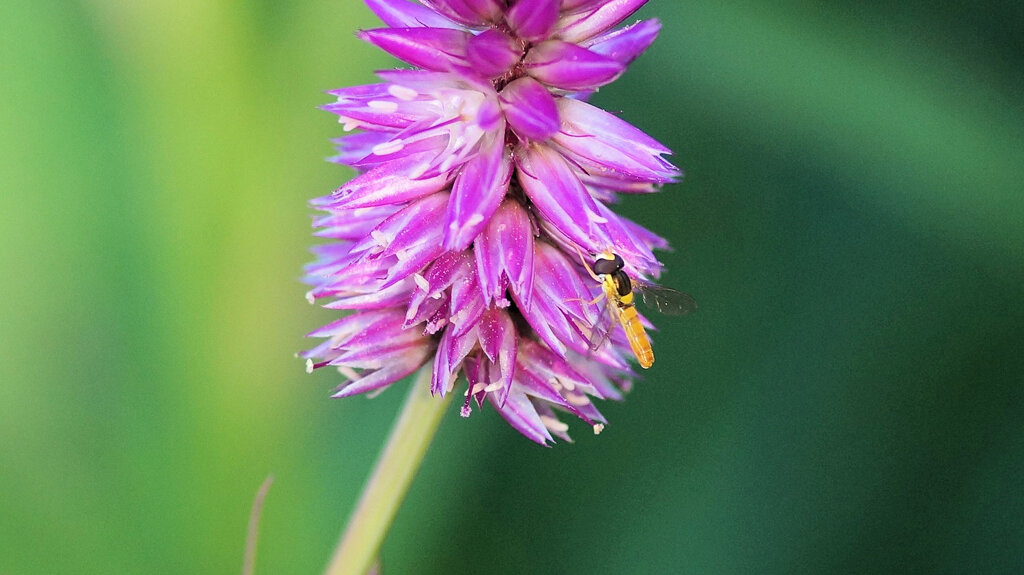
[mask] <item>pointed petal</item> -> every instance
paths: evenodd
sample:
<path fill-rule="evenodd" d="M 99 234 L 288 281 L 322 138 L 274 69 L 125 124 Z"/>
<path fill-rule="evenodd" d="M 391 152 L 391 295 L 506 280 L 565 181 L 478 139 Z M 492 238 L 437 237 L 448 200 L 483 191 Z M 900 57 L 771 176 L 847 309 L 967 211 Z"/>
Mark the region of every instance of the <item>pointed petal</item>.
<path fill-rule="evenodd" d="M 562 98 L 557 103 L 562 122 L 561 131 L 551 138 L 575 160 L 596 169 L 590 170 L 603 176 L 619 178 L 631 181 L 663 183 L 674 181 L 679 174 L 678 169 L 661 156 L 670 152 L 667 148 L 634 126 L 594 106 L 577 100 Z"/>
<path fill-rule="evenodd" d="M 657 37 L 661 27 L 660 22 L 654 18 L 637 22 L 624 28 L 602 35 L 586 45 L 593 52 L 607 56 L 615 60 L 628 65 L 643 53 L 654 41 Z"/>
<path fill-rule="evenodd" d="M 425 197 L 441 190 L 447 185 L 447 177 L 443 175 L 422 179 L 410 178 L 409 174 L 420 161 L 418 157 L 411 157 L 384 163 L 353 179 L 335 191 L 328 207 L 332 209 L 347 209 L 381 206 L 389 204 L 399 204 Z"/>
<path fill-rule="evenodd" d="M 606 222 L 598 227 L 604 245 L 613 252 L 619 255 L 626 261 L 627 273 L 632 274 L 638 272 L 645 276 L 656 275 L 660 272 L 661 266 L 649 246 L 632 233 L 632 229 L 625 225 L 622 217 L 612 211 L 606 206 L 598 204 L 599 212 L 606 217 Z"/>
<path fill-rule="evenodd" d="M 499 402 L 504 403 L 511 389 L 516 366 L 516 358 L 519 339 L 516 329 L 508 313 L 503 310 L 493 308 L 484 312 L 479 322 L 479 337 L 481 348 L 491 362 L 496 363 L 500 371 L 500 378 L 501 388 L 497 392 Z"/>
<path fill-rule="evenodd" d="M 492 78 L 502 75 L 518 62 L 522 55 L 522 47 L 514 40 L 506 34 L 494 29 L 489 29 L 471 38 L 466 47 L 466 57 L 473 70 L 484 76 Z"/>
<path fill-rule="evenodd" d="M 513 427 L 529 439 L 539 444 L 547 446 L 548 442 L 553 440 L 547 429 L 544 425 L 532 403 L 523 392 L 512 391 L 504 403 L 499 402 L 493 395 L 489 396 L 489 400 L 503 418 Z"/>
<path fill-rule="evenodd" d="M 516 200 L 506 199 L 492 218 L 486 230 L 476 238 L 473 251 L 476 259 L 478 277 L 483 295 L 487 304 L 505 298 L 506 283 L 511 282 L 512 291 L 520 297 L 522 302 L 528 307 L 531 303 L 534 273 L 534 228 L 528 214 Z"/>
<path fill-rule="evenodd" d="M 478 342 L 478 334 L 475 329 L 456 336 L 452 330 L 446 329 L 439 343 L 432 374 L 431 393 L 445 396 L 449 390 L 449 386 L 455 378 L 463 360 Z"/>
<path fill-rule="evenodd" d="M 395 28 L 419 27 L 452 28 L 457 28 L 457 24 L 433 11 L 432 11 L 417 3 L 404 0 L 363 0 L 374 14 L 390 27 Z"/>
<path fill-rule="evenodd" d="M 511 174 L 511 157 L 504 144 L 503 134 L 499 133 L 490 136 L 488 141 L 484 143 L 477 157 L 465 164 L 462 172 L 455 180 L 448 209 L 444 243 L 445 248 L 453 251 L 466 249 L 485 227 L 507 191 Z"/>
<path fill-rule="evenodd" d="M 528 307 L 516 296 L 517 308 L 542 341 L 558 354 L 564 356 L 568 347 L 585 353 L 589 352 L 588 341 L 579 334 L 573 323 L 577 321 L 586 325 L 593 325 L 597 319 L 595 306 L 583 304 L 593 297 L 584 284 L 577 267 L 558 248 L 546 243 L 537 243 L 535 253 L 535 279 L 533 305 Z"/>
<path fill-rule="evenodd" d="M 407 284 L 400 281 L 384 289 L 379 289 L 369 293 L 363 293 L 340 298 L 323 306 L 328 309 L 375 309 L 402 305 L 409 300 L 411 287 Z"/>
<path fill-rule="evenodd" d="M 625 69 L 625 65 L 609 57 L 596 53 L 572 43 L 556 40 L 551 40 L 534 46 L 528 53 L 524 61 L 524 66 L 530 75 L 548 85 L 565 90 L 572 91 L 592 89 L 609 83 L 618 77 Z"/>
<path fill-rule="evenodd" d="M 579 10 L 587 10 L 592 8 L 597 5 L 609 1 L 607 0 L 562 0 L 562 8 L 563 12 L 568 13 Z"/>
<path fill-rule="evenodd" d="M 547 139 L 559 130 L 560 122 L 556 101 L 547 88 L 532 78 L 524 77 L 509 83 L 500 94 L 500 100 L 505 117 L 512 128 L 521 139 L 539 141 Z"/>
<path fill-rule="evenodd" d="M 363 238 L 385 219 L 396 212 L 400 206 L 386 205 L 388 206 L 347 209 L 337 212 L 333 212 L 315 219 L 313 225 L 318 229 L 315 235 L 335 239 L 358 240 Z"/>
<path fill-rule="evenodd" d="M 425 363 L 432 350 L 431 346 L 422 346 L 418 348 L 412 349 L 384 367 L 348 384 L 331 397 L 342 398 L 382 388 L 410 375 Z"/>
<path fill-rule="evenodd" d="M 480 292 L 475 271 L 470 265 L 471 271 L 461 274 L 452 285 L 450 302 L 449 321 L 452 325 L 448 328 L 453 331 L 455 335 L 462 335 L 475 327 L 486 307 Z"/>
<path fill-rule="evenodd" d="M 349 165 L 371 154 L 374 148 L 390 139 L 392 134 L 376 132 L 363 132 L 337 138 L 331 141 L 335 144 L 338 153 L 327 160 L 332 162 L 345 165 Z"/>
<path fill-rule="evenodd" d="M 361 39 L 374 45 L 405 62 L 428 70 L 447 71 L 459 66 L 466 66 L 466 46 L 471 34 L 464 31 L 445 28 L 385 28 L 362 31 L 358 35 Z"/>
<path fill-rule="evenodd" d="M 609 0 L 605 2 L 595 2 L 595 8 L 565 15 L 555 26 L 555 31 L 559 37 L 568 42 L 580 42 L 597 35 L 617 25 L 645 4 L 648 0 Z"/>
<path fill-rule="evenodd" d="M 567 237 L 581 246 L 595 246 L 594 221 L 600 220 L 594 200 L 561 155 L 546 146 L 522 146 L 517 152 L 518 180 L 527 195 L 541 215 L 560 230 Z"/>
<path fill-rule="evenodd" d="M 532 42 L 547 39 L 559 15 L 559 0 L 518 0 L 506 14 L 506 21 L 516 32 L 518 36 Z"/>
<path fill-rule="evenodd" d="M 394 317 L 396 313 L 401 315 L 401 309 L 395 309 L 364 311 L 351 314 L 322 327 L 307 334 L 307 337 L 332 337 L 332 344 L 336 346 L 345 343 L 352 337 L 358 334 L 376 330 L 386 326 L 395 327 Z"/>
<path fill-rule="evenodd" d="M 550 405 L 542 401 L 534 401 L 533 404 L 539 416 L 547 429 L 555 436 L 567 442 L 572 443 L 572 439 L 568 434 L 568 425 L 560 421 L 555 412 Z"/>
<path fill-rule="evenodd" d="M 421 0 L 421 3 L 450 19 L 461 24 L 472 27 L 481 27 L 501 16 L 503 8 L 496 0 Z"/>

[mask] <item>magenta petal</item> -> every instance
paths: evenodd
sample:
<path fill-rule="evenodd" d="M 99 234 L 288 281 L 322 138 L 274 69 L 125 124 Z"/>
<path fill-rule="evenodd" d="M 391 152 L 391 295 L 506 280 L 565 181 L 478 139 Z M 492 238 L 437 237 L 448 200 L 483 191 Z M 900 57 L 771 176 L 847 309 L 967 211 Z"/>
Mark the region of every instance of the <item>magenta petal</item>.
<path fill-rule="evenodd" d="M 384 367 L 348 384 L 331 397 L 338 398 L 347 397 L 381 388 L 391 384 L 411 374 L 417 369 L 424 364 L 432 350 L 431 346 L 421 346 L 411 348 Z"/>
<path fill-rule="evenodd" d="M 421 292 L 415 292 L 408 309 L 406 319 L 403 323 L 403 330 L 424 322 L 429 322 L 423 331 L 429 334 L 436 333 L 429 321 L 438 316 L 438 314 L 447 315 L 443 313 L 448 305 L 448 300 L 443 298 L 437 299 L 429 297 L 424 297 Z"/>
<path fill-rule="evenodd" d="M 668 241 L 664 238 L 647 229 L 633 221 L 625 218 L 621 218 L 621 222 L 633 237 L 638 238 L 640 242 L 652 249 L 671 250 Z"/>
<path fill-rule="evenodd" d="M 417 3 L 406 0 L 363 0 L 374 14 L 390 27 L 395 28 L 423 27 L 446 28 L 455 28 L 456 26 L 453 22 Z"/>
<path fill-rule="evenodd" d="M 444 149 L 448 140 L 447 135 L 424 136 L 418 133 L 423 127 L 417 124 L 410 127 L 396 135 L 392 135 L 391 139 L 374 147 L 368 155 L 348 164 L 358 170 L 367 170 L 384 163 L 397 161 L 401 160 L 408 174 L 418 179 L 435 177 L 439 174 L 432 174 L 424 178 L 423 167 L 435 161 L 440 151 Z"/>
<path fill-rule="evenodd" d="M 505 0 L 457 0 L 465 5 L 469 11 L 490 22 L 495 22 L 499 20 L 506 9 Z"/>
<path fill-rule="evenodd" d="M 532 306 L 527 306 L 516 296 L 517 308 L 540 339 L 559 355 L 565 355 L 567 346 L 582 353 L 589 353 L 588 340 L 580 334 L 576 323 L 591 327 L 598 319 L 593 306 L 584 306 L 584 302 L 590 301 L 594 296 L 581 279 L 579 266 L 569 261 L 562 251 L 548 243 L 538 243 L 536 249 L 534 296 Z"/>
<path fill-rule="evenodd" d="M 337 212 L 333 212 L 315 219 L 314 226 L 320 228 L 315 235 L 328 238 L 348 240 L 358 240 L 363 238 L 385 219 L 397 211 L 397 206 L 389 206 L 349 209 Z"/>
<path fill-rule="evenodd" d="M 447 178 L 443 175 L 425 179 L 413 179 L 408 177 L 415 159 L 411 161 L 399 160 L 383 164 L 353 179 L 334 192 L 331 202 L 326 207 L 334 209 L 348 209 L 379 206 L 406 202 L 427 196 L 443 189 L 447 184 Z"/>
<path fill-rule="evenodd" d="M 431 387 L 431 394 L 447 395 L 450 386 L 457 374 L 463 360 L 478 343 L 478 334 L 476 329 L 457 336 L 451 329 L 446 329 L 439 343 L 433 368 Z"/>
<path fill-rule="evenodd" d="M 581 394 L 566 394 L 554 386 L 558 380 L 546 380 L 524 368 L 517 380 L 517 389 L 521 389 L 525 393 L 534 399 L 534 404 L 539 414 L 553 416 L 551 412 L 545 408 L 555 405 L 580 417 L 586 419 L 585 415 L 568 402 L 565 395 L 570 395 L 581 404 L 589 400 Z M 593 424 L 593 420 L 587 422 Z"/>
<path fill-rule="evenodd" d="M 509 70 L 522 57 L 522 48 L 514 39 L 499 31 L 491 29 L 471 38 L 466 47 L 466 54 L 468 62 L 477 73 L 490 78 L 500 76 Z"/>
<path fill-rule="evenodd" d="M 500 102 L 506 119 L 521 140 L 543 141 L 559 131 L 560 121 L 556 101 L 547 88 L 532 78 L 524 77 L 509 83 L 500 94 Z"/>
<path fill-rule="evenodd" d="M 571 391 L 579 390 L 592 395 L 598 395 L 597 390 L 591 384 L 589 379 L 571 366 L 567 361 L 541 346 L 531 342 L 524 342 L 519 359 L 525 371 L 538 377 L 545 386 L 552 381 L 557 382 L 565 389 Z M 557 404 L 559 400 L 544 397 Z M 542 397 L 539 393 L 538 397 Z"/>
<path fill-rule="evenodd" d="M 542 401 L 534 401 L 533 404 L 538 414 L 544 422 L 550 433 L 564 441 L 571 443 L 573 441 L 567 432 L 569 427 L 561 422 L 558 418 L 553 408 L 548 404 Z"/>
<path fill-rule="evenodd" d="M 484 312 L 479 322 L 479 338 L 482 350 L 492 362 L 499 366 L 501 378 L 500 382 L 502 386 L 498 394 L 500 403 L 504 403 L 510 391 L 515 371 L 517 349 L 519 342 L 519 338 L 512 320 L 504 310 L 496 309 L 490 309 Z"/>
<path fill-rule="evenodd" d="M 456 252 L 447 252 L 443 254 L 434 261 L 424 275 L 426 281 L 425 290 L 430 297 L 440 297 L 442 291 L 452 286 L 455 281 L 464 278 L 471 278 L 473 267 L 473 259 L 471 254 L 461 251 Z"/>
<path fill-rule="evenodd" d="M 603 176 L 610 176 L 635 181 L 665 183 L 673 181 L 679 174 L 678 169 L 661 156 L 671 152 L 666 147 L 630 124 L 605 111 L 586 103 L 563 97 L 557 103 L 562 121 L 562 130 L 553 137 L 554 141 L 578 161 L 585 162 L 600 169 L 593 171 Z"/>
<path fill-rule="evenodd" d="M 373 149 L 391 138 L 393 134 L 378 132 L 363 132 L 340 137 L 332 140 L 339 152 L 328 160 L 332 162 L 346 165 L 350 165 L 373 153 Z"/>
<path fill-rule="evenodd" d="M 400 354 L 413 346 L 422 345 L 427 341 L 423 335 L 414 330 L 403 330 L 400 322 L 389 328 L 374 332 L 356 334 L 346 342 L 335 347 L 343 352 L 336 361 L 354 366 L 360 363 L 374 363 L 383 366 L 382 359 L 385 355 Z"/>
<path fill-rule="evenodd" d="M 461 275 L 451 287 L 450 307 L 449 311 L 450 315 L 448 319 L 451 324 L 448 331 L 453 331 L 455 335 L 461 335 L 475 328 L 479 319 L 487 307 L 480 293 L 477 279 L 475 273 L 469 272 Z"/>
<path fill-rule="evenodd" d="M 627 274 L 634 274 L 638 271 L 645 275 L 656 275 L 660 268 L 660 264 L 652 252 L 650 246 L 634 236 L 630 228 L 623 224 L 624 219 L 610 210 L 607 206 L 599 205 L 599 213 L 605 216 L 607 221 L 599 227 L 606 246 L 626 260 Z"/>
<path fill-rule="evenodd" d="M 480 286 L 487 303 L 505 298 L 506 282 L 511 282 L 512 291 L 519 296 L 527 308 L 531 305 L 534 273 L 534 229 L 529 215 L 517 201 L 506 198 L 489 223 L 486 231 L 477 237 L 473 251 L 475 255 Z"/>
<path fill-rule="evenodd" d="M 502 8 L 495 0 L 421 0 L 421 3 L 456 22 L 472 27 L 483 27 L 487 22 L 500 16 Z"/>
<path fill-rule="evenodd" d="M 537 45 L 529 51 L 524 61 L 524 65 L 530 75 L 551 86 L 570 91 L 592 89 L 609 83 L 618 77 L 625 69 L 625 65 L 611 58 L 596 53 L 574 44 L 557 40 L 552 40 Z"/>
<path fill-rule="evenodd" d="M 417 116 L 402 110 L 402 106 L 389 92 L 386 83 L 367 86 L 360 86 L 361 90 L 353 88 L 329 91 L 329 93 L 338 97 L 337 101 L 324 105 L 321 109 L 339 115 L 339 123 L 343 123 L 346 131 L 358 128 L 376 131 L 390 132 L 403 129 L 422 119 Z"/>
<path fill-rule="evenodd" d="M 579 10 L 589 9 L 597 5 L 609 1 L 607 0 L 562 0 L 562 8 L 563 12 L 568 13 Z"/>
<path fill-rule="evenodd" d="M 624 64 L 629 64 L 643 53 L 655 40 L 661 27 L 660 21 L 654 19 L 648 19 L 606 34 L 594 39 L 587 47 L 592 51 L 612 58 Z"/>
<path fill-rule="evenodd" d="M 484 143 L 476 158 L 466 163 L 461 174 L 455 180 L 449 205 L 444 241 L 445 248 L 449 250 L 461 250 L 467 248 L 475 238 L 485 227 L 507 191 L 511 175 L 511 157 L 504 144 L 504 139 L 499 135 L 490 137 L 490 141 Z"/>
<path fill-rule="evenodd" d="M 401 305 L 405 304 L 410 299 L 410 286 L 403 282 L 399 282 L 385 289 L 377 289 L 369 293 L 360 293 L 339 299 L 324 305 L 328 309 L 376 309 Z"/>
<path fill-rule="evenodd" d="M 459 66 L 465 66 L 466 44 L 471 36 L 468 32 L 444 28 L 388 28 L 363 31 L 358 34 L 360 38 L 373 44 L 405 62 L 428 70 L 447 71 Z"/>
<path fill-rule="evenodd" d="M 517 151 L 518 181 L 540 214 L 571 240 L 584 247 L 595 246 L 594 220 L 600 220 L 594 200 L 560 154 L 544 146 L 527 146 Z"/>
<path fill-rule="evenodd" d="M 559 0 L 518 0 L 506 14 L 506 21 L 516 32 L 518 36 L 532 42 L 542 40 L 548 37 L 559 15 Z"/>
<path fill-rule="evenodd" d="M 557 102 L 560 115 L 569 128 L 568 132 L 572 135 L 590 135 L 599 139 L 607 138 L 626 148 L 627 142 L 631 142 L 641 149 L 645 155 L 660 155 L 671 154 L 671 150 L 642 131 L 612 114 L 585 102 L 564 98 Z"/>
<path fill-rule="evenodd" d="M 538 414 L 532 403 L 522 391 L 512 391 L 504 403 L 499 402 L 493 395 L 489 396 L 489 400 L 503 418 L 513 427 L 532 441 L 545 446 L 553 439 Z"/>
<path fill-rule="evenodd" d="M 595 8 L 566 15 L 556 24 L 555 30 L 558 36 L 569 42 L 580 42 L 593 37 L 617 25 L 647 2 L 647 0 L 609 0 L 605 2 L 595 2 Z"/>
<path fill-rule="evenodd" d="M 332 345 L 336 347 L 346 343 L 352 338 L 360 334 L 388 327 L 393 328 L 401 323 L 401 311 L 398 307 L 394 309 L 362 311 L 344 317 L 309 333 L 306 337 L 332 337 Z"/>

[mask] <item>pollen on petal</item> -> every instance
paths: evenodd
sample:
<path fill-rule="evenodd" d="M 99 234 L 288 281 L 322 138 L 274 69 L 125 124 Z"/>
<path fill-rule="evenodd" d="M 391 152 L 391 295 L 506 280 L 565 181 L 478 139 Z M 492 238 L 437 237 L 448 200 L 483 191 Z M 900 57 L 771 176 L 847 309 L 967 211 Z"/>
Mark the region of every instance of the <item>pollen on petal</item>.
<path fill-rule="evenodd" d="M 400 151 L 405 147 L 405 143 L 400 139 L 397 139 L 379 144 L 372 148 L 372 152 L 374 155 L 381 156 L 390 155 Z"/>
<path fill-rule="evenodd" d="M 417 91 L 411 88 L 394 84 L 390 84 L 387 89 L 387 92 L 394 97 L 400 100 L 407 101 L 413 101 L 420 95 Z"/>
<path fill-rule="evenodd" d="M 372 100 L 367 103 L 367 106 L 372 109 L 383 113 L 390 114 L 397 112 L 399 110 L 399 106 L 397 102 L 382 100 Z"/>
<path fill-rule="evenodd" d="M 553 432 L 566 432 L 569 428 L 567 424 L 551 416 L 541 415 L 540 418 L 544 425 Z"/>
<path fill-rule="evenodd" d="M 430 287 L 429 283 L 424 276 L 419 273 L 413 273 L 413 279 L 416 284 L 419 288 L 425 292 L 429 292 Z"/>

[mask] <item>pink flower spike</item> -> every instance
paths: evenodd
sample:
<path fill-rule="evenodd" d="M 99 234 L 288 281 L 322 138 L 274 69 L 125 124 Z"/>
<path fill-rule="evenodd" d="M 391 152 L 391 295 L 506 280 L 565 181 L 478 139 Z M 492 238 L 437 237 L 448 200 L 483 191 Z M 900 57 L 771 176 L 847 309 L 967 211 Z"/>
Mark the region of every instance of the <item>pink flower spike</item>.
<path fill-rule="evenodd" d="M 336 115 L 347 135 L 333 140 L 338 152 L 329 161 L 353 168 L 356 177 L 330 194 L 312 200 L 314 234 L 328 242 L 311 249 L 317 260 L 303 268 L 308 300 L 344 314 L 308 335 L 322 340 L 301 355 L 310 371 L 332 366 L 345 378 L 334 397 L 380 391 L 419 370 L 418 383 L 438 395 L 459 392 L 463 417 L 489 404 L 517 431 L 543 446 L 558 438 L 569 441 L 567 413 L 600 430 L 605 421 L 592 400 L 621 399 L 636 378 L 631 361 L 651 368 L 649 353 L 636 351 L 608 309 L 628 310 L 630 289 L 663 270 L 654 250 L 669 248 L 666 240 L 612 210 L 620 194 L 648 194 L 680 178 L 680 171 L 668 161 L 669 149 L 629 123 L 582 100 L 621 74 L 655 39 L 661 24 L 652 19 L 615 29 L 647 0 L 364 0 L 387 27 L 360 32 L 360 37 L 415 67 L 378 71 L 379 83 L 331 90 L 336 101 L 322 107 Z M 648 319 L 638 313 L 638 326 L 654 330 Z M 608 278 L 615 281 L 615 292 L 606 292 Z M 586 266 L 602 271 L 595 278 Z"/>

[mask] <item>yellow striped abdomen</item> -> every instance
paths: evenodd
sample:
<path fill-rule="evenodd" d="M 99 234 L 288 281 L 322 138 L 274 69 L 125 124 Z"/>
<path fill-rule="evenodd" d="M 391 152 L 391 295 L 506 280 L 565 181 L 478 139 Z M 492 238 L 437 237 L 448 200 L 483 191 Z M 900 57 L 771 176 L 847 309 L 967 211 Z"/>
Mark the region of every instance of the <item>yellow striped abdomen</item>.
<path fill-rule="evenodd" d="M 619 307 L 619 320 L 626 334 L 629 344 L 641 367 L 645 369 L 649 368 L 653 365 L 654 357 L 650 342 L 635 308 L 631 305 Z"/>

